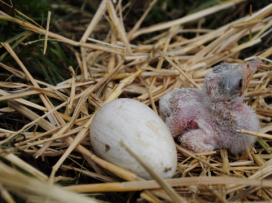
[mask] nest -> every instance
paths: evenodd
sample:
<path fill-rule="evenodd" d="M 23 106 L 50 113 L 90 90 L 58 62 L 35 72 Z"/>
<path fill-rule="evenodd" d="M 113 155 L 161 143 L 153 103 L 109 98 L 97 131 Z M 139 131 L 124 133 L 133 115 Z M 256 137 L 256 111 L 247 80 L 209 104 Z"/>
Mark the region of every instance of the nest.
<path fill-rule="evenodd" d="M 272 88 L 270 84 L 272 63 L 268 58 L 272 53 L 271 47 L 248 56 L 245 60 L 257 58 L 262 60 L 261 67 L 250 82 L 246 93 L 245 102 L 255 109 L 260 121 L 260 128 L 258 132 L 241 131 L 258 137 L 256 144 L 242 154 L 234 155 L 223 149 L 205 153 L 193 154 L 177 146 L 178 164 L 175 175 L 172 179 L 164 180 L 155 176 L 155 180 L 144 180 L 133 173 L 95 156 L 89 137 L 89 131 L 94 114 L 104 105 L 117 98 L 133 98 L 149 106 L 157 113 L 159 98 L 174 88 L 201 88 L 206 74 L 211 71 L 213 66 L 221 62 L 238 63 L 243 62 L 240 58 L 245 49 L 260 43 L 264 37 L 270 34 L 272 22 L 272 3 L 256 12 L 213 30 L 202 28 L 203 18 L 238 4 L 243 0 L 228 1 L 175 20 L 158 24 L 148 27 L 140 28 L 142 23 L 156 2 L 152 1 L 132 29 L 127 33 L 122 14 L 122 3 L 115 4 L 111 1 L 103 0 L 84 33 L 80 41 L 75 41 L 50 31 L 50 12 L 48 16 L 46 30 L 19 11 L 15 11 L 26 19 L 12 17 L 0 10 L 0 19 L 12 22 L 28 31 L 18 38 L 1 43 L 1 48 L 7 51 L 0 57 L 11 56 L 21 69 L 16 69 L 8 64 L 0 63 L 0 67 L 15 77 L 25 79 L 25 83 L 1 81 L 0 101 L 8 101 L 8 107 L 2 108 L 1 112 L 7 114 L 17 112 L 29 119 L 19 131 L 0 128 L 1 141 L 0 184 L 2 196 L 7 202 L 14 202 L 12 194 L 16 194 L 32 202 L 42 202 L 46 199 L 50 202 L 98 202 L 112 192 L 122 192 L 122 202 L 129 202 L 146 200 L 150 202 L 220 202 L 243 201 L 272 201 L 272 181 L 266 179 L 272 172 L 271 149 L 270 144 L 272 136 L 266 133 L 272 130 L 272 107 L 270 103 Z M 53 86 L 44 81 L 36 79 L 16 54 L 15 48 L 33 33 L 44 36 L 44 54 L 49 46 L 48 40 L 56 41 L 63 44 L 74 54 L 78 68 L 69 67 L 71 78 Z M 46 157 L 58 157 L 55 163 L 50 165 L 52 170 L 49 176 L 21 158 L 21 154 L 25 157 L 34 157 L 46 161 Z M 99 21 L 103 18 L 109 22 L 108 33 L 104 39 L 89 38 L 96 29 L 105 29 L 105 25 Z M 69 175 L 69 171 L 89 177 L 91 184 L 79 184 Z M 160 33 L 145 41 L 136 41 L 141 36 L 155 32 Z M 198 22 L 196 29 L 184 29 L 183 26 L 192 22 Z M 23 98 L 32 95 L 39 95 L 39 103 Z M 195 33 L 195 37 L 187 39 L 181 35 L 187 32 Z M 74 182 L 57 186 L 52 184 L 59 181 Z M 251 39 L 240 44 L 240 40 L 249 35 Z M 92 198 L 80 195 L 73 192 L 91 194 Z M 72 160 L 72 164 L 65 164 L 66 159 Z M 58 101 L 58 105 L 53 105 L 52 100 Z M 184 157 L 181 153 L 185 153 L 190 157 Z M 42 116 L 36 112 L 45 112 Z"/>

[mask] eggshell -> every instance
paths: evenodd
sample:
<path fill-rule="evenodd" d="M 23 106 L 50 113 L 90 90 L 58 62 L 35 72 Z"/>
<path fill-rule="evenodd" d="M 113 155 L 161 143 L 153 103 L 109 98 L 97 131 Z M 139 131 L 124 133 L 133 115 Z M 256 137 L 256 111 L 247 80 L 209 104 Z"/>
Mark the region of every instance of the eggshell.
<path fill-rule="evenodd" d="M 131 99 L 118 99 L 108 103 L 99 110 L 93 119 L 90 132 L 91 136 L 91 142 L 95 152 L 99 157 L 133 172 L 139 176 L 147 179 L 151 179 L 151 177 L 147 171 L 121 146 L 120 141 L 125 140 L 128 144 L 133 149 L 150 164 L 157 173 L 164 178 L 171 178 L 176 170 L 177 162 L 177 154 L 174 141 L 168 128 L 158 115 L 146 105 L 138 101 Z"/>

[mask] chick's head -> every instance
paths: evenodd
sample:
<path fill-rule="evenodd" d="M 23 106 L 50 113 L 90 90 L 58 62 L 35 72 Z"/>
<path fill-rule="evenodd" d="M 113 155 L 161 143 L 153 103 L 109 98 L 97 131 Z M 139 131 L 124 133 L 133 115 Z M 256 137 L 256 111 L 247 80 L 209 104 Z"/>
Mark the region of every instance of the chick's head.
<path fill-rule="evenodd" d="M 205 78 L 205 81 L 203 87 L 204 94 L 210 98 L 208 99 L 212 102 L 222 101 L 231 102 L 241 101 L 242 102 L 244 94 L 249 82 L 259 67 L 260 67 L 261 61 L 256 59 L 239 64 L 223 63 L 215 67 L 212 72 L 208 73 Z"/>

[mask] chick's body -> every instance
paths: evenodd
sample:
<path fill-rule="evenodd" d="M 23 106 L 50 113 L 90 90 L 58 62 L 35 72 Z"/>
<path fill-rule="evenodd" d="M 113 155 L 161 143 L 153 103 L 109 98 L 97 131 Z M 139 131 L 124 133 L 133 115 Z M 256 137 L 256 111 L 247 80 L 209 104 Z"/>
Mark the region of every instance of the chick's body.
<path fill-rule="evenodd" d="M 160 99 L 159 114 L 169 128 L 173 137 L 184 147 L 194 152 L 204 152 L 222 148 L 227 148 L 233 153 L 237 153 L 244 150 L 254 143 L 256 137 L 238 132 L 236 130 L 244 129 L 253 131 L 257 131 L 259 126 L 259 121 L 253 109 L 243 102 L 244 95 L 243 92 L 246 87 L 249 78 L 255 71 L 251 70 L 260 64 L 259 60 L 255 60 L 249 64 L 253 67 L 247 67 L 243 64 L 238 65 L 222 64 L 205 77 L 205 82 L 202 89 L 185 88 L 181 89 L 175 89 L 169 92 Z M 242 79 L 244 84 L 240 84 Z"/>

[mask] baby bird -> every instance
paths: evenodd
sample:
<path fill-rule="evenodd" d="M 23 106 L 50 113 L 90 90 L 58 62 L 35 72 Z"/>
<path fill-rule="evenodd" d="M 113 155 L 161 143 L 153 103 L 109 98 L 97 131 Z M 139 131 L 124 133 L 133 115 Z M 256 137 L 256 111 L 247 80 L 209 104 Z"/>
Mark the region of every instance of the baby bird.
<path fill-rule="evenodd" d="M 255 137 L 250 135 L 237 132 L 237 130 L 243 129 L 253 131 L 258 131 L 259 125 L 259 121 L 256 114 L 252 108 L 243 102 L 244 97 L 244 93 L 253 75 L 260 66 L 261 60 L 252 60 L 239 64 L 235 64 L 223 63 L 217 66 L 210 72 L 206 76 L 202 89 L 187 88 L 179 89 L 175 89 L 167 93 L 160 99 L 159 108 L 159 114 L 169 128 L 173 137 L 185 148 L 196 153 L 210 151 L 223 148 L 229 149 L 231 153 L 236 154 L 251 146 L 255 142 Z"/>

